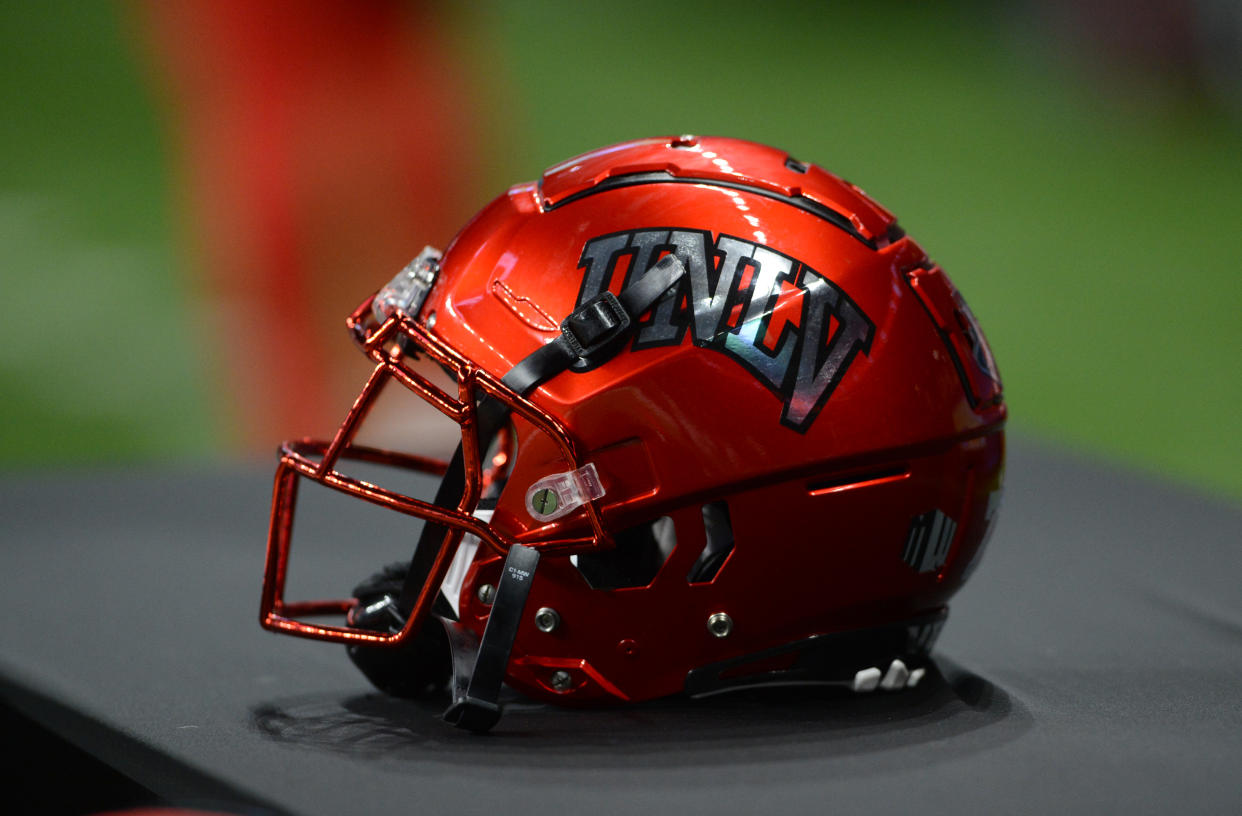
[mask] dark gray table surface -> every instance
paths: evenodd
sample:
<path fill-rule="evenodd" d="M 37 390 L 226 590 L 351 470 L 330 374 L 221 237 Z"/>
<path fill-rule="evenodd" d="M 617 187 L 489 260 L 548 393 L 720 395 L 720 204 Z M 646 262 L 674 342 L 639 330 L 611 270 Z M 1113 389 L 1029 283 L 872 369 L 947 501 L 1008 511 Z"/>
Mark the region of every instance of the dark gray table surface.
<path fill-rule="evenodd" d="M 999 528 L 979 570 L 955 601 L 936 655 L 940 674 L 910 693 L 858 697 L 802 689 L 588 711 L 558 709 L 514 699 L 494 734 L 480 739 L 444 726 L 434 705 L 390 700 L 374 694 L 338 647 L 273 635 L 258 628 L 257 608 L 270 490 L 270 468 L 98 470 L 0 478 L 0 690 L 12 704 L 156 792 L 176 800 L 247 800 L 294 813 L 565 813 L 796 813 L 824 810 L 860 813 L 1242 812 L 1242 508 L 1029 443 L 1013 444 Z M 387 556 L 408 548 L 409 531 L 398 526 L 378 544 L 353 537 L 348 516 L 331 508 L 298 528 L 310 537 L 296 578 L 307 591 L 342 594 Z"/>

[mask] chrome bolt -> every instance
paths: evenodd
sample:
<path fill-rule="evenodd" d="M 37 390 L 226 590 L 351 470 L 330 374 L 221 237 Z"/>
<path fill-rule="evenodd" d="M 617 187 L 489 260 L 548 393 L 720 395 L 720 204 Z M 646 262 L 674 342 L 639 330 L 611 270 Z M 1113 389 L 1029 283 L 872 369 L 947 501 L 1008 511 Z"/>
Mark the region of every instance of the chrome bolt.
<path fill-rule="evenodd" d="M 707 621 L 707 627 L 709 632 L 716 637 L 721 638 L 727 637 L 732 632 L 732 620 L 728 614 L 722 612 L 718 612 L 711 615 Z"/>
<path fill-rule="evenodd" d="M 432 329 L 436 324 L 437 318 L 437 314 L 435 311 L 431 311 L 425 321 L 425 325 L 427 329 Z"/>
<path fill-rule="evenodd" d="M 557 670 L 550 675 L 549 682 L 552 688 L 558 691 L 566 691 L 572 686 L 572 678 L 569 672 L 562 670 Z"/>
<path fill-rule="evenodd" d="M 489 584 L 481 584 L 477 591 L 477 597 L 480 602 L 490 605 L 494 599 L 495 593 L 495 589 L 493 585 Z"/>
<path fill-rule="evenodd" d="M 542 632 L 549 633 L 557 629 L 560 623 L 560 616 L 554 609 L 547 607 L 542 607 L 535 613 L 535 626 Z"/>

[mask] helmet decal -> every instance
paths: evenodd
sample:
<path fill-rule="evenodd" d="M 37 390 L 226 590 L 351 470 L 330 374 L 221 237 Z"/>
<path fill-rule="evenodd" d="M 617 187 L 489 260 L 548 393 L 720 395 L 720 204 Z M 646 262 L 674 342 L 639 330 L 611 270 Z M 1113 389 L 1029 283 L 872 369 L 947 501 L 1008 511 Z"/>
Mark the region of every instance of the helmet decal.
<path fill-rule="evenodd" d="M 958 524 L 938 508 L 915 517 L 911 522 L 902 553 L 902 560 L 921 574 L 940 569 L 946 561 Z"/>
<path fill-rule="evenodd" d="M 674 296 L 655 305 L 650 319 L 639 328 L 632 346 L 633 351 L 682 343 L 688 329 L 694 346 L 716 350 L 735 360 L 784 402 L 780 423 L 805 434 L 859 352 L 869 352 L 875 324 L 841 288 L 801 261 L 762 244 L 724 234 L 715 237 L 703 230 L 660 227 L 597 236 L 586 241 L 578 264 L 583 276 L 577 303 L 581 305 L 612 287 L 623 287 L 643 276 L 664 254 L 675 253 L 689 272 Z M 783 321 L 775 342 L 767 341 L 773 320 Z"/>

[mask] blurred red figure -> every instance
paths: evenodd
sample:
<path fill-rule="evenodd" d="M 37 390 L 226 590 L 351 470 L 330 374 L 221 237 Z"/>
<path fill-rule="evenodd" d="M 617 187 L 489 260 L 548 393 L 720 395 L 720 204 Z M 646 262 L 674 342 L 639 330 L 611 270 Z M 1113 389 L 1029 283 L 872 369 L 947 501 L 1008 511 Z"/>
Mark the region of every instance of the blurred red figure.
<path fill-rule="evenodd" d="M 194 239 L 213 331 L 229 392 L 227 407 L 237 442 L 246 449 L 267 448 L 294 427 L 308 433 L 334 423 L 355 392 L 366 366 L 342 339 L 341 304 L 357 302 L 375 287 L 376 270 L 398 270 L 426 243 L 445 244 L 473 205 L 451 181 L 463 177 L 472 154 L 462 80 L 430 4 L 388 1 L 246 2 L 242 0 L 175 0 L 140 4 L 145 33 L 170 97 Z"/>

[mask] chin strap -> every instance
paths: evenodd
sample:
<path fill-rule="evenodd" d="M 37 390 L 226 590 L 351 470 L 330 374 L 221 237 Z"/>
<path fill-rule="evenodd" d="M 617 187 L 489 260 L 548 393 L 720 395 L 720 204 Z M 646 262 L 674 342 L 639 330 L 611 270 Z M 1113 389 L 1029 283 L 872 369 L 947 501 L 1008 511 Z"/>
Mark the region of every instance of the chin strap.
<path fill-rule="evenodd" d="M 577 308 L 560 325 L 560 336 L 538 349 L 520 362 L 504 376 L 503 382 L 525 397 L 542 383 L 567 370 L 584 371 L 599 365 L 620 351 L 638 318 L 685 276 L 685 267 L 674 254 L 663 258 L 642 277 L 628 286 L 617 296 L 606 290 Z"/>
<path fill-rule="evenodd" d="M 524 397 L 549 380 L 566 371 L 586 371 L 606 361 L 621 350 L 636 325 L 639 317 L 679 284 L 687 271 L 676 255 L 667 255 L 616 296 L 607 290 L 575 309 L 560 325 L 560 335 L 519 362 L 502 378 L 505 384 Z M 498 695 L 539 558 L 538 551 L 517 544 L 510 549 L 481 643 L 474 647 L 468 629 L 447 620 L 454 667 L 454 700 L 444 715 L 446 720 L 460 727 L 479 732 L 489 730 L 501 716 Z M 408 619 L 448 533 L 442 525 L 426 522 L 416 547 L 396 608 Z M 509 408 L 499 401 L 485 396 L 477 406 L 476 418 L 480 449 L 485 449 L 508 420 Z M 441 507 L 457 507 L 464 492 L 465 478 L 462 450 L 459 444 L 441 482 L 434 501 Z M 443 609 L 442 597 L 437 597 L 437 609 Z"/>
<path fill-rule="evenodd" d="M 453 701 L 443 715 L 445 720 L 461 728 L 480 733 L 488 731 L 499 719 L 501 712 L 498 698 L 511 650 L 540 557 L 538 550 L 522 545 L 514 545 L 507 556 L 481 643 L 473 643 L 473 632 L 459 623 L 447 623 L 453 660 Z"/>

